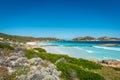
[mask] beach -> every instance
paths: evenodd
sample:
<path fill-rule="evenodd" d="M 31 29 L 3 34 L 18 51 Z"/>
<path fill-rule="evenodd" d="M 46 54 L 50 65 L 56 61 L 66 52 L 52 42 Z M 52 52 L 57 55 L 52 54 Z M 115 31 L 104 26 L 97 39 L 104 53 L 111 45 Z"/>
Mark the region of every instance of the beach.
<path fill-rule="evenodd" d="M 120 55 L 119 57 L 120 53 L 120 46 L 111 46 L 113 47 L 109 46 L 111 47 L 107 46 L 101 46 L 101 44 L 97 45 L 99 44 L 95 44 L 91 43 L 93 44 L 88 43 L 90 44 L 86 43 L 77 43 L 71 42 L 73 43 L 69 42 L 43 42 L 40 44 L 44 44 L 44 47 L 41 48 L 44 48 L 48 53 L 61 54 L 66 54 L 72 57 L 78 58 L 91 59 L 106 60 L 112 60 L 110 59 L 115 60 L 120 60 Z M 55 45 L 57 46 L 51 46 L 52 44 Z"/>

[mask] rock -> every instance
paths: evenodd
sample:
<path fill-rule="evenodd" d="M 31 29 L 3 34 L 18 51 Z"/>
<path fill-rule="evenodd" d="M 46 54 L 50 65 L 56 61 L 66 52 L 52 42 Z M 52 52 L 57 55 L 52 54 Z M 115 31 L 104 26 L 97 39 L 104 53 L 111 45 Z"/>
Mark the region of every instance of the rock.
<path fill-rule="evenodd" d="M 42 80 L 60 80 L 57 76 L 53 75 L 49 75 L 45 76 L 46 77 Z"/>
<path fill-rule="evenodd" d="M 57 67 L 53 64 L 49 64 L 51 65 L 48 65 L 49 72 L 51 75 L 55 75 L 59 76 L 61 73 L 61 71 L 57 71 L 56 68 Z"/>
<path fill-rule="evenodd" d="M 77 73 L 75 71 L 71 71 L 70 74 L 70 75 L 72 78 L 76 78 L 77 77 Z"/>
<path fill-rule="evenodd" d="M 101 63 L 102 65 L 114 67 L 120 67 L 120 61 L 116 60 L 102 60 Z"/>
<path fill-rule="evenodd" d="M 7 73 L 8 71 L 7 67 L 0 67 L 0 73 Z"/>
<path fill-rule="evenodd" d="M 35 74 L 31 74 L 30 77 L 29 75 L 27 79 L 30 80 L 41 80 L 45 77 L 42 73 L 38 72 L 33 73 Z"/>
<path fill-rule="evenodd" d="M 43 61 L 41 58 L 33 58 L 29 60 L 29 63 L 32 65 L 36 65 L 36 66 L 41 64 Z"/>
<path fill-rule="evenodd" d="M 11 73 L 15 71 L 13 68 L 9 67 L 7 67 L 9 73 Z"/>
<path fill-rule="evenodd" d="M 57 64 L 59 62 L 67 62 L 65 58 L 61 58 L 54 63 Z"/>
<path fill-rule="evenodd" d="M 26 75 L 20 75 L 22 76 L 17 76 L 17 79 L 20 80 L 28 80 Z"/>
<path fill-rule="evenodd" d="M 7 65 L 5 66 L 14 67 L 22 67 L 23 66 L 24 68 L 25 64 L 25 63 L 29 62 L 28 61 L 26 57 L 22 57 L 18 58 L 14 56 L 13 58 L 13 56 L 7 59 L 5 64 Z M 17 59 L 16 60 L 16 58 L 17 58 Z"/>
<path fill-rule="evenodd" d="M 10 61 L 13 60 L 17 60 L 18 58 L 18 56 L 13 56 L 15 55 L 8 57 L 8 61 L 9 59 Z"/>
<path fill-rule="evenodd" d="M 28 61 L 26 57 L 22 57 L 18 58 L 15 62 L 15 66 L 17 67 L 20 67 L 26 65 L 24 64 L 28 62 Z"/>
<path fill-rule="evenodd" d="M 5 66 L 6 60 L 5 58 L 0 58 L 0 66 Z"/>
<path fill-rule="evenodd" d="M 56 66 L 54 64 L 51 63 L 51 64 L 48 65 L 48 67 L 44 67 L 40 65 L 37 65 L 32 63 L 32 65 L 30 66 L 29 72 L 26 75 L 23 76 L 23 75 L 18 77 L 19 80 L 61 80 L 59 79 L 59 76 L 61 74 L 61 72 L 56 70 Z M 35 58 L 33 59 L 34 62 Z M 36 59 L 38 59 L 37 57 Z M 31 61 L 30 62 L 31 62 Z M 30 63 L 31 64 L 31 63 Z"/>
<path fill-rule="evenodd" d="M 103 44 L 100 46 L 119 46 L 120 44 Z"/>
<path fill-rule="evenodd" d="M 25 52 L 23 51 L 19 51 L 9 54 L 11 55 L 14 56 L 12 55 L 20 57 L 25 57 Z"/>

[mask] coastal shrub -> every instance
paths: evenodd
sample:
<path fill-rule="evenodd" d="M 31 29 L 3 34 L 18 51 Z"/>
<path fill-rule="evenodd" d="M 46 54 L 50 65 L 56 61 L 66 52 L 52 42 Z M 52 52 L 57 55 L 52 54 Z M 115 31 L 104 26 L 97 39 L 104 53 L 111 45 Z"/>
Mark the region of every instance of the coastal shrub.
<path fill-rule="evenodd" d="M 11 46 L 7 44 L 1 43 L 0 44 L 0 56 L 2 57 L 9 56 L 10 53 L 13 52 L 14 48 Z"/>
<path fill-rule="evenodd" d="M 120 71 L 120 68 L 116 68 L 118 67 L 112 69 L 115 69 L 113 70 Z"/>
<path fill-rule="evenodd" d="M 0 48 L 2 49 L 6 48 L 7 49 L 12 50 L 15 49 L 11 46 L 7 44 L 1 43 L 0 44 Z"/>
<path fill-rule="evenodd" d="M 46 52 L 46 50 L 41 48 L 34 48 L 34 50 L 36 50 L 40 52 Z"/>
<path fill-rule="evenodd" d="M 41 58 L 49 61 L 53 63 L 54 63 L 61 58 L 67 59 L 65 60 L 69 63 L 70 63 L 80 66 L 84 68 L 93 69 L 101 69 L 102 67 L 102 65 L 98 64 L 95 63 L 87 60 L 81 59 L 82 58 L 79 59 L 71 57 L 70 57 L 67 55 L 58 54 L 54 54 L 43 52 L 34 52 L 34 48 L 33 50 L 28 50 L 26 53 L 27 58 L 30 58 L 28 59 L 38 56 L 36 57 L 41 57 Z"/>
<path fill-rule="evenodd" d="M 80 80 L 105 80 L 103 77 L 96 73 L 91 72 L 83 70 L 77 65 L 69 63 L 68 63 L 58 62 L 60 63 L 56 63 L 58 64 L 56 65 L 58 70 L 62 71 L 61 77 L 66 80 L 73 80 L 74 78 L 78 78 Z M 76 74 L 73 76 L 71 76 L 71 73 L 74 71 Z"/>
<path fill-rule="evenodd" d="M 36 51 L 35 53 L 33 50 L 25 50 L 25 56 L 29 59 L 37 57 Z"/>

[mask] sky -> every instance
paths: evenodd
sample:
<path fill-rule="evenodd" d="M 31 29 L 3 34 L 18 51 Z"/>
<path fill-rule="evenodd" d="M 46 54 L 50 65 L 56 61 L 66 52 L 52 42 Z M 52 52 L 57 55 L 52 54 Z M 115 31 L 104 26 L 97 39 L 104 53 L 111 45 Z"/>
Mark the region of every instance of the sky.
<path fill-rule="evenodd" d="M 15 35 L 27 36 L 42 37 L 56 37 L 64 39 L 71 39 L 75 37 L 82 36 L 89 36 L 98 37 L 103 36 L 116 37 L 120 37 L 120 0 L 0 0 L 0 32 Z"/>

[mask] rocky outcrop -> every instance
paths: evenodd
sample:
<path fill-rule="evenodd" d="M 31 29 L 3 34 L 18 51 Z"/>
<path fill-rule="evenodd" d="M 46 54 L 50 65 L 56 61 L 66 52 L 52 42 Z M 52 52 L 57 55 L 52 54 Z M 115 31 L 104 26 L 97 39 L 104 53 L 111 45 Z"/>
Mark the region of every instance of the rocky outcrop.
<path fill-rule="evenodd" d="M 27 59 L 24 54 L 23 52 L 19 51 L 18 52 L 12 53 L 11 56 L 3 58 L 0 58 L 0 72 L 4 72 L 10 75 L 14 73 L 16 73 L 16 75 L 15 79 L 20 80 L 60 80 L 60 77 L 59 77 L 61 73 L 61 71 L 57 71 L 56 66 L 48 61 L 44 60 L 40 59 L 42 58 L 37 58 Z M 5 77 L 1 77 L 0 75 L 0 80 L 1 80 Z M 23 73 L 19 71 L 23 70 Z"/>
<path fill-rule="evenodd" d="M 107 66 L 116 67 L 120 67 L 120 61 L 116 60 L 102 60 L 101 63 L 102 65 Z"/>

